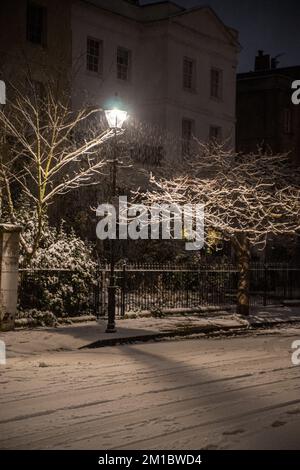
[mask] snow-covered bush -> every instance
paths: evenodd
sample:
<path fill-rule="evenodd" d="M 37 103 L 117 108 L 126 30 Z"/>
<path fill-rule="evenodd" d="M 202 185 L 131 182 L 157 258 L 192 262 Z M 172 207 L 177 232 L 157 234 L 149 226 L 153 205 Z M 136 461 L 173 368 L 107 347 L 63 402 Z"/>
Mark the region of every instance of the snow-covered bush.
<path fill-rule="evenodd" d="M 21 310 L 35 308 L 41 311 L 51 311 L 57 316 L 78 315 L 90 312 L 96 283 L 96 264 L 93 258 L 92 247 L 76 236 L 73 230 L 67 231 L 63 221 L 59 228 L 50 226 L 46 217 L 43 227 L 43 233 L 40 246 L 28 265 L 26 254 L 21 245 L 20 266 L 26 270 L 21 271 L 21 277 L 19 306 Z M 35 225 L 33 212 L 23 210 L 19 218 L 23 227 L 23 237 L 26 243 L 30 244 Z"/>
<path fill-rule="evenodd" d="M 42 311 L 35 309 L 30 309 L 32 310 L 27 310 L 23 312 L 18 312 L 17 320 L 19 320 L 18 326 L 28 326 L 32 327 L 41 326 L 51 326 L 55 327 L 58 326 L 57 318 L 52 312 L 46 311 Z"/>

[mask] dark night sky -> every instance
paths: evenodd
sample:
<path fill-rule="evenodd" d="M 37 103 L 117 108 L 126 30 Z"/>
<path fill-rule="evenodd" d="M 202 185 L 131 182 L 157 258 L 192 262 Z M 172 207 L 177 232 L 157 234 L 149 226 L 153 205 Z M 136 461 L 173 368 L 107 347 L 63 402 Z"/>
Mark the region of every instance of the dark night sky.
<path fill-rule="evenodd" d="M 300 65 L 300 0 L 203 0 L 172 0 L 176 3 L 185 7 L 191 7 L 199 5 L 208 5 L 212 7 L 226 24 L 235 28 L 239 31 L 241 44 L 243 49 L 240 55 L 240 71 L 248 71 L 253 69 L 254 58 L 258 49 L 262 49 L 273 56 L 281 53 L 285 53 L 280 59 L 280 66 Z M 154 0 L 141 0 L 140 3 L 154 3 Z"/>

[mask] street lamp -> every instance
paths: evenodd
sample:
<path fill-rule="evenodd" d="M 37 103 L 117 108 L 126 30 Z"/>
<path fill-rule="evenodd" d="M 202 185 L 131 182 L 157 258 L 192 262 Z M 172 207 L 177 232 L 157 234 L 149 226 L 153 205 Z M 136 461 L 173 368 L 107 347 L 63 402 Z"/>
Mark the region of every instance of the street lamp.
<path fill-rule="evenodd" d="M 119 99 L 116 96 L 113 101 L 108 104 L 105 113 L 109 128 L 114 131 L 113 148 L 113 158 L 111 162 L 112 166 L 112 188 L 111 192 L 112 200 L 116 195 L 117 186 L 116 182 L 118 161 L 117 156 L 117 131 L 121 129 L 128 116 L 127 112 L 123 107 Z M 116 290 L 115 279 L 115 240 L 111 239 L 110 242 L 110 276 L 108 290 L 108 321 L 106 331 L 108 333 L 112 333 L 116 332 L 115 323 Z"/>
<path fill-rule="evenodd" d="M 127 118 L 127 111 L 119 109 L 109 109 L 105 110 L 105 113 L 109 128 L 116 130 L 122 128 L 123 124 Z"/>

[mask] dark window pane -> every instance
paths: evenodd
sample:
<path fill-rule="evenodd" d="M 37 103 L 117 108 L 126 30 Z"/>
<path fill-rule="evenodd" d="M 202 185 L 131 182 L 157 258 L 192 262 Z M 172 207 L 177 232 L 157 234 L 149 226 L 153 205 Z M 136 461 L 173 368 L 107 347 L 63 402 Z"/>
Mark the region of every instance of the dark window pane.
<path fill-rule="evenodd" d="M 117 78 L 125 81 L 129 80 L 130 76 L 130 51 L 119 47 L 117 51 Z"/>
<path fill-rule="evenodd" d="M 194 89 L 195 85 L 195 63 L 192 59 L 184 58 L 183 65 L 183 87 L 186 89 Z"/>
<path fill-rule="evenodd" d="M 220 99 L 221 97 L 222 99 L 222 71 L 217 69 L 211 69 L 211 97 Z"/>
<path fill-rule="evenodd" d="M 27 3 L 27 40 L 33 43 L 38 44 L 46 44 L 46 8 L 42 6 L 32 3 Z"/>
<path fill-rule="evenodd" d="M 194 131 L 195 124 L 193 120 L 189 119 L 183 119 L 182 122 L 182 154 L 185 155 L 190 154 L 191 148 L 191 142 Z"/>
<path fill-rule="evenodd" d="M 288 134 L 292 132 L 292 114 L 290 109 L 289 108 L 285 108 L 284 111 L 284 132 Z"/>
<path fill-rule="evenodd" d="M 209 138 L 211 142 L 220 142 L 222 138 L 222 131 L 221 127 L 217 126 L 210 126 L 209 134 Z"/>
<path fill-rule="evenodd" d="M 87 52 L 86 61 L 87 70 L 93 72 L 100 73 L 102 68 L 102 42 L 99 40 L 92 38 L 87 38 Z"/>

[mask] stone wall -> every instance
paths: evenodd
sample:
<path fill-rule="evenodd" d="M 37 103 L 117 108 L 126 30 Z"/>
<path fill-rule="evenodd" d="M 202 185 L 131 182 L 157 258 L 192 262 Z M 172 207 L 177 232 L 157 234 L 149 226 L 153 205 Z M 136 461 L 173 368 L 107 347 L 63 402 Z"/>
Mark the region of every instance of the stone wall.
<path fill-rule="evenodd" d="M 15 318 L 17 306 L 18 280 L 19 246 L 19 236 L 20 238 L 21 227 L 8 224 L 0 224 L 0 330 L 10 330 L 14 328 Z"/>

